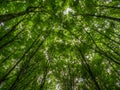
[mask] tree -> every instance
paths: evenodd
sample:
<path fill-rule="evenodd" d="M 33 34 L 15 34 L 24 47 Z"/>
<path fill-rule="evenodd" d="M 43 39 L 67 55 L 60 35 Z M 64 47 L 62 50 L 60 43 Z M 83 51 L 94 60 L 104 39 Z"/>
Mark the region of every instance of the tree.
<path fill-rule="evenodd" d="M 120 8 L 120 4 L 119 0 L 114 1 L 108 0 L 62 0 L 64 1 L 56 0 L 4 0 L 0 2 L 0 89 L 3 90 L 120 90 L 120 71 L 119 69 L 120 65 Z"/>

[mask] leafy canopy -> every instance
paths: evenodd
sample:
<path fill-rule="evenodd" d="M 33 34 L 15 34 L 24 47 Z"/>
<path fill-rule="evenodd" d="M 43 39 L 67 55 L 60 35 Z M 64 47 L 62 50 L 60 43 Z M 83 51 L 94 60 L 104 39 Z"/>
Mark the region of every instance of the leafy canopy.
<path fill-rule="evenodd" d="M 120 0 L 1 0 L 0 3 L 0 89 L 3 90 L 65 90 L 120 90 L 120 28 Z"/>

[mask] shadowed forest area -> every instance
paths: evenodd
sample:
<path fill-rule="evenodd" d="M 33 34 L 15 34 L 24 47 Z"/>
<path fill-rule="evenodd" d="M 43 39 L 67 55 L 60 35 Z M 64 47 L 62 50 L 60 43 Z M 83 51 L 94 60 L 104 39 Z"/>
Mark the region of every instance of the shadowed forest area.
<path fill-rule="evenodd" d="M 120 0 L 0 0 L 0 90 L 120 90 Z"/>

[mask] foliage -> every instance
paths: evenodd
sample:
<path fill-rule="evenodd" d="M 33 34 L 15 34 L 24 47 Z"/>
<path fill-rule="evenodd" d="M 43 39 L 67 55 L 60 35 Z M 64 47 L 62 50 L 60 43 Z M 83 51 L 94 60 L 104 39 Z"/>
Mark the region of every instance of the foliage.
<path fill-rule="evenodd" d="M 0 3 L 0 89 L 3 90 L 64 90 L 120 90 L 120 28 L 120 0 L 1 0 Z"/>

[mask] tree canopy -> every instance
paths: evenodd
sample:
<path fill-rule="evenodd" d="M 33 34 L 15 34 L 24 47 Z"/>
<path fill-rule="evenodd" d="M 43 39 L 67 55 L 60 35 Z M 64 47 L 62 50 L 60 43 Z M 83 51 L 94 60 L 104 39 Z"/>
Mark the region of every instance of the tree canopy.
<path fill-rule="evenodd" d="M 120 90 L 120 0 L 0 0 L 0 90 Z"/>

